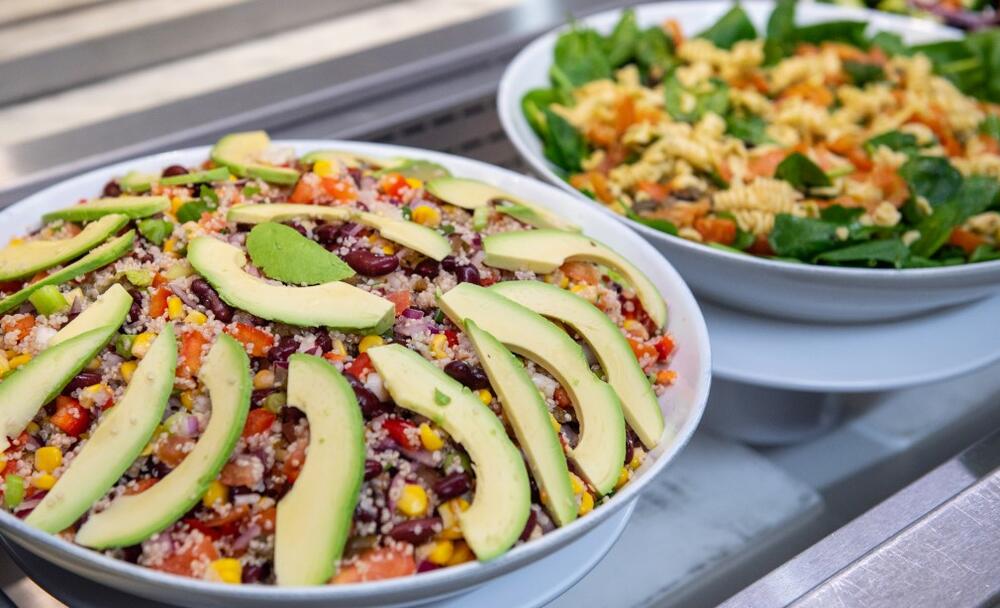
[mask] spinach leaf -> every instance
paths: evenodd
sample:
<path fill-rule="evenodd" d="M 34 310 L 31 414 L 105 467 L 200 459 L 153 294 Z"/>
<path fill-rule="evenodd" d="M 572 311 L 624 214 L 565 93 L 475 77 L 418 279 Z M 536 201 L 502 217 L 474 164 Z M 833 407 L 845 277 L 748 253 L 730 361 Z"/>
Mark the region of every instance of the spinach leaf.
<path fill-rule="evenodd" d="M 796 258 L 802 260 L 809 260 L 822 253 L 845 243 L 838 235 L 838 229 L 844 227 L 840 224 L 816 219 L 799 217 L 788 214 L 778 214 L 775 219 L 774 226 L 768 238 L 769 243 L 776 254 L 781 257 Z"/>
<path fill-rule="evenodd" d="M 732 114 L 726 118 L 726 133 L 743 141 L 748 144 L 759 145 L 767 143 L 771 141 L 766 134 L 767 122 L 760 117 L 753 115 L 744 116 Z"/>
<path fill-rule="evenodd" d="M 960 222 L 958 206 L 942 204 L 935 208 L 932 214 L 926 217 L 916 226 L 922 236 L 910 246 L 914 254 L 922 257 L 929 258 L 946 243 L 953 228 Z"/>
<path fill-rule="evenodd" d="M 604 41 L 604 52 L 611 67 L 617 68 L 627 63 L 633 58 L 640 35 L 640 31 L 636 19 L 634 10 L 630 8 L 623 11 L 619 20 L 612 32 Z"/>
<path fill-rule="evenodd" d="M 951 198 L 935 207 L 933 213 L 922 220 L 916 227 L 921 236 L 910 248 L 917 255 L 930 258 L 947 242 L 953 228 L 971 216 L 983 212 L 992 205 L 1000 194 L 1000 182 L 986 176 L 972 176 L 963 182 Z"/>
<path fill-rule="evenodd" d="M 841 205 L 830 205 L 820 211 L 820 219 L 825 221 L 843 225 L 845 226 L 857 221 L 864 212 L 864 209 L 859 207 L 845 207 Z"/>
<path fill-rule="evenodd" d="M 522 97 L 521 104 L 522 111 L 527 121 L 535 133 L 544 140 L 546 136 L 547 132 L 544 109 L 550 105 L 559 101 L 559 96 L 554 89 L 534 89 L 529 91 Z"/>
<path fill-rule="evenodd" d="M 1000 141 L 1000 115 L 991 114 L 981 122 L 978 129 L 980 134 L 986 135 L 996 140 Z"/>
<path fill-rule="evenodd" d="M 873 155 L 879 146 L 885 146 L 895 151 L 902 152 L 911 156 L 917 154 L 919 150 L 917 138 L 912 134 L 896 131 L 890 131 L 879 134 L 865 142 L 864 146 L 869 155 Z"/>
<path fill-rule="evenodd" d="M 830 179 L 823 170 L 807 157 L 799 152 L 794 152 L 785 158 L 776 168 L 774 177 L 789 182 L 793 187 L 802 190 L 814 187 L 823 187 L 832 185 Z"/>
<path fill-rule="evenodd" d="M 975 263 L 989 261 L 1000 260 L 1000 250 L 997 250 L 993 245 L 984 244 L 977 247 L 969 257 L 968 262 L 971 263 Z"/>
<path fill-rule="evenodd" d="M 967 177 L 949 204 L 955 204 L 959 209 L 961 221 L 985 211 L 997 203 L 1000 195 L 1000 181 L 988 176 L 976 175 Z"/>
<path fill-rule="evenodd" d="M 764 66 L 770 66 L 775 65 L 782 59 L 792 54 L 795 46 L 795 21 L 796 0 L 779 0 L 771 14 L 768 21 L 764 49 Z"/>
<path fill-rule="evenodd" d="M 926 54 L 934 64 L 935 72 L 951 81 L 959 90 L 968 95 L 996 102 L 1000 100 L 1000 84 L 995 82 L 1000 70 L 1000 44 L 997 40 L 1000 31 L 971 34 L 964 40 L 944 41 L 911 47 L 911 52 Z"/>
<path fill-rule="evenodd" d="M 980 71 L 982 78 L 982 85 L 976 96 L 994 103 L 1000 103 L 1000 29 L 994 28 L 976 32 L 968 35 L 965 40 L 966 44 L 973 50 L 979 60 L 981 66 Z"/>
<path fill-rule="evenodd" d="M 708 40 L 717 47 L 728 50 L 737 42 L 741 40 L 751 40 L 757 37 L 756 29 L 741 6 L 737 4 L 726 13 L 711 27 L 696 36 Z"/>
<path fill-rule="evenodd" d="M 899 269 L 911 254 L 909 248 L 898 238 L 890 238 L 869 241 L 822 253 L 815 257 L 815 261 L 834 263 L 854 263 L 863 262 L 873 266 L 878 262 L 890 263 Z"/>
<path fill-rule="evenodd" d="M 593 30 L 578 27 L 575 23 L 571 30 L 560 35 L 556 42 L 554 50 L 554 62 L 550 70 L 550 75 L 558 86 L 565 88 L 567 84 L 576 87 L 597 79 L 607 78 L 611 77 L 611 66 L 604 52 L 604 42 L 602 36 Z"/>
<path fill-rule="evenodd" d="M 926 198 L 931 205 L 937 205 L 947 200 L 957 192 L 962 183 L 962 174 L 952 166 L 947 159 L 939 157 L 916 156 L 905 162 L 898 171 L 899 175 L 906 181 L 912 197 L 919 195 Z"/>
<path fill-rule="evenodd" d="M 901 36 L 898 34 L 887 32 L 879 32 L 871 40 L 872 45 L 881 49 L 888 55 L 901 55 L 906 54 L 908 50 Z"/>
<path fill-rule="evenodd" d="M 885 80 L 885 73 L 882 67 L 877 64 L 847 60 L 842 63 L 843 68 L 850 78 L 853 84 L 857 87 L 862 88 L 871 83 Z"/>
<path fill-rule="evenodd" d="M 543 110 L 545 119 L 547 136 L 544 142 L 544 155 L 553 163 L 569 172 L 576 172 L 581 170 L 582 161 L 587 156 L 587 144 L 582 135 L 567 121 L 546 106 Z"/>
<path fill-rule="evenodd" d="M 800 42 L 814 44 L 827 41 L 844 43 L 864 49 L 868 48 L 869 42 L 866 36 L 867 23 L 862 21 L 829 21 L 798 27 L 795 32 L 795 41 Z"/>
<path fill-rule="evenodd" d="M 646 218 L 639 215 L 630 208 L 626 208 L 626 217 L 632 220 L 659 231 L 676 236 L 678 232 L 676 225 L 668 220 L 655 218 Z"/>
<path fill-rule="evenodd" d="M 647 82 L 659 80 L 674 68 L 677 62 L 674 56 L 673 42 L 661 28 L 653 26 L 641 32 L 635 46 L 635 58 L 640 70 Z"/>
<path fill-rule="evenodd" d="M 697 121 L 708 112 L 712 112 L 720 116 L 725 116 L 729 106 L 729 87 L 725 82 L 718 79 L 711 79 L 713 87 L 710 91 L 697 95 L 683 88 L 676 76 L 673 74 L 664 81 L 664 100 L 667 111 L 675 120 L 692 123 Z M 685 93 L 693 95 L 695 99 L 694 110 L 688 111 L 683 110 L 683 98 Z"/>
<path fill-rule="evenodd" d="M 733 242 L 729 245 L 724 247 L 730 248 L 741 252 L 749 247 L 754 243 L 756 239 L 755 235 L 740 228 L 735 216 L 729 212 L 718 212 L 716 215 L 720 218 L 728 219 L 736 225 L 736 235 Z"/>

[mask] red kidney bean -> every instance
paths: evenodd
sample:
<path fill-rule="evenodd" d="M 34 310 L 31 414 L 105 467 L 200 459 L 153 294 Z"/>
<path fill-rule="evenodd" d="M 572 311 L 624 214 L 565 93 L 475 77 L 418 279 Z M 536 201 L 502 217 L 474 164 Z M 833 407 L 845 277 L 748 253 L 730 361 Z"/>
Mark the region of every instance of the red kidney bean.
<path fill-rule="evenodd" d="M 468 265 L 461 266 L 458 266 L 455 270 L 456 279 L 458 283 L 462 283 L 466 282 L 479 285 L 481 280 L 479 271 L 474 266 Z"/>
<path fill-rule="evenodd" d="M 63 394 L 69 394 L 74 390 L 84 388 L 101 382 L 102 377 L 99 372 L 86 370 L 79 373 L 72 379 L 68 383 L 63 390 Z"/>
<path fill-rule="evenodd" d="M 122 194 L 122 190 L 119 184 L 114 180 L 110 180 L 104 187 L 102 193 L 102 197 L 112 198 L 120 196 Z"/>
<path fill-rule="evenodd" d="M 299 342 L 295 340 L 293 336 L 285 336 L 280 338 L 276 344 L 268 351 L 267 358 L 273 362 L 287 361 L 291 355 L 298 351 Z"/>
<path fill-rule="evenodd" d="M 366 276 L 381 276 L 396 270 L 399 264 L 398 258 L 393 255 L 377 255 L 367 250 L 358 248 L 352 250 L 344 257 L 344 261 L 353 269 L 360 274 Z"/>
<path fill-rule="evenodd" d="M 454 256 L 447 256 L 441 260 L 440 265 L 443 270 L 450 272 L 454 272 L 457 267 L 457 264 Z"/>
<path fill-rule="evenodd" d="M 634 433 L 627 429 L 626 432 L 626 446 L 624 464 L 628 465 L 632 460 L 636 443 L 638 439 L 634 434 Z"/>
<path fill-rule="evenodd" d="M 379 514 L 379 508 L 372 506 L 367 507 L 359 503 L 355 509 L 355 519 L 361 522 L 368 522 L 377 521 Z"/>
<path fill-rule="evenodd" d="M 327 245 L 335 243 L 340 229 L 336 224 L 322 224 L 314 229 L 313 233 L 315 238 L 320 244 Z"/>
<path fill-rule="evenodd" d="M 364 472 L 364 480 L 367 481 L 377 476 L 382 473 L 383 467 L 381 463 L 377 461 L 366 458 Z"/>
<path fill-rule="evenodd" d="M 356 167 L 348 167 L 347 171 L 349 175 L 352 179 L 357 187 L 361 187 L 362 173 L 361 169 Z"/>
<path fill-rule="evenodd" d="M 267 563 L 260 565 L 249 564 L 242 569 L 242 577 L 241 582 L 244 584 L 253 584 L 258 583 L 269 575 L 270 571 L 270 567 Z"/>
<path fill-rule="evenodd" d="M 534 529 L 536 525 L 537 517 L 534 508 L 529 510 L 529 515 L 525 527 L 520 536 L 520 540 L 527 541 Z"/>
<path fill-rule="evenodd" d="M 222 300 L 214 289 L 203 278 L 197 278 L 191 284 L 191 291 L 197 297 L 198 301 L 209 309 L 220 322 L 228 323 L 232 320 L 233 314 L 233 310 Z"/>
<path fill-rule="evenodd" d="M 432 489 L 439 499 L 443 500 L 447 500 L 468 492 L 472 486 L 468 475 L 462 472 L 458 472 L 445 476 L 432 485 Z"/>
<path fill-rule="evenodd" d="M 413 272 L 418 275 L 429 279 L 436 277 L 439 273 L 439 263 L 432 259 L 428 258 L 418 263 L 413 269 Z"/>
<path fill-rule="evenodd" d="M 308 232 L 306 228 L 299 223 L 294 221 L 292 222 L 288 222 L 286 225 L 294 229 L 298 232 L 304 237 L 308 237 Z"/>
<path fill-rule="evenodd" d="M 488 378 L 482 369 L 477 366 L 472 366 L 463 361 L 452 361 L 446 365 L 444 369 L 445 373 L 461 383 L 471 389 L 477 390 L 490 387 Z"/>
<path fill-rule="evenodd" d="M 314 334 L 316 345 L 324 352 L 330 352 L 333 348 L 333 342 L 329 335 L 329 333 L 325 331 L 319 331 Z"/>
<path fill-rule="evenodd" d="M 161 172 L 162 177 L 169 177 L 173 176 L 184 175 L 188 173 L 188 170 L 184 166 L 178 165 L 171 165 L 162 170 L 162 174 Z"/>
<path fill-rule="evenodd" d="M 137 291 L 128 291 L 132 297 L 132 301 L 127 318 L 127 323 L 134 323 L 141 319 L 142 313 L 141 298 Z"/>
<path fill-rule="evenodd" d="M 349 381 L 355 394 L 363 414 L 366 418 L 370 419 L 391 411 L 389 404 L 381 402 L 376 395 L 369 390 L 359 381 L 351 375 L 346 375 Z"/>
<path fill-rule="evenodd" d="M 411 543 L 415 545 L 424 543 L 432 538 L 435 534 L 441 530 L 441 520 L 436 517 L 431 517 L 427 518 L 415 519 L 396 524 L 388 533 L 390 537 L 398 541 Z"/>
<path fill-rule="evenodd" d="M 421 573 L 436 570 L 442 567 L 428 560 L 422 560 L 418 565 L 416 571 L 417 573 Z"/>

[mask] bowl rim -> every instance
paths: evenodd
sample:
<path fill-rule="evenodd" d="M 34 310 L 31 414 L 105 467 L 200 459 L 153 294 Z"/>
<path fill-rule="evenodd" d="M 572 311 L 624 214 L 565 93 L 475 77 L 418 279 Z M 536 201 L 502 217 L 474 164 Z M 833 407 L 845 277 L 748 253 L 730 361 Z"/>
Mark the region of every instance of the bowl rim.
<path fill-rule="evenodd" d="M 949 278 L 986 273 L 1000 266 L 1000 260 L 929 268 L 912 268 L 908 269 L 841 267 L 771 259 L 748 254 L 725 251 L 656 230 L 615 212 L 585 196 L 560 177 L 555 167 L 520 136 L 521 131 L 529 133 L 536 143 L 537 139 L 520 110 L 519 75 L 531 64 L 550 66 L 552 53 L 548 53 L 543 63 L 536 57 L 553 44 L 557 36 L 569 28 L 567 23 L 545 32 L 523 47 L 504 70 L 497 92 L 497 111 L 505 134 L 531 168 L 547 182 L 624 223 L 650 240 L 663 242 L 669 246 L 682 248 L 720 262 L 728 262 L 747 269 L 752 268 L 780 273 L 793 278 L 826 278 L 857 281 L 861 284 L 875 284 L 888 280 L 897 283 L 931 280 L 945 276 Z M 821 15 L 820 21 L 842 18 L 868 19 L 874 16 L 881 22 L 893 25 L 894 30 L 913 30 L 947 39 L 962 35 L 957 29 L 909 16 L 889 14 L 866 8 L 819 4 L 800 4 L 798 9 Z M 734 5 L 731 0 L 678 0 L 643 3 L 631 6 L 639 15 L 643 11 L 689 11 L 695 8 L 709 11 Z M 622 7 L 592 13 L 577 19 L 580 24 L 592 26 L 594 21 L 603 21 L 622 13 Z M 773 0 L 753 0 L 745 3 L 752 10 L 774 6 Z"/>
<path fill-rule="evenodd" d="M 636 480 L 588 515 L 533 541 L 513 548 L 490 562 L 472 562 L 414 576 L 356 584 L 283 587 L 274 585 L 227 585 L 165 573 L 113 558 L 34 528 L 4 510 L 0 510 L 0 532 L 39 555 L 33 548 L 37 545 L 59 554 L 79 567 L 182 593 L 189 592 L 217 599 L 271 601 L 348 601 L 378 594 L 395 595 L 443 585 L 452 580 L 459 590 L 482 583 L 490 573 L 500 575 L 509 570 L 530 567 L 534 561 L 580 536 L 636 500 L 645 487 L 669 465 L 691 438 L 701 419 L 707 402 L 711 379 L 711 353 L 707 327 L 700 309 L 690 289 L 673 266 L 648 243 L 620 225 L 608 225 L 607 229 L 631 240 L 647 259 L 654 261 L 676 292 L 668 304 L 673 309 L 683 310 L 694 342 L 684 347 L 695 349 L 698 373 L 690 382 L 690 414 L 677 429 L 668 429 L 657 457 L 643 465 L 644 471 Z M 504 182 L 513 189 L 542 189 L 550 198 L 574 204 L 565 193 L 540 180 L 480 161 L 443 153 L 402 146 L 329 139 L 281 139 L 273 141 L 272 145 L 308 149 L 332 148 L 382 158 L 405 157 L 429 160 L 452 168 L 459 174 L 466 170 L 488 174 L 491 181 Z M 65 197 L 64 189 L 71 192 L 99 175 L 103 179 L 123 173 L 138 163 L 160 164 L 207 158 L 212 146 L 197 146 L 138 157 L 93 169 L 47 187 L 4 209 L 1 218 L 15 211 L 25 211 L 55 196 Z M 38 212 L 31 211 L 32 218 L 38 218 Z M 538 197 L 544 206 L 547 197 Z"/>

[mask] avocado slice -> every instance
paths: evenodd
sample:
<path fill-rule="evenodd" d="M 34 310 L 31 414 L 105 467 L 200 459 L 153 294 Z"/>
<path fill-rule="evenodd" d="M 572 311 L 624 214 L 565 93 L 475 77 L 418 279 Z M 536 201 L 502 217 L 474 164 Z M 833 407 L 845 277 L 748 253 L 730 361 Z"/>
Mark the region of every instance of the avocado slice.
<path fill-rule="evenodd" d="M 153 183 L 159 179 L 159 174 L 154 174 L 144 173 L 137 171 L 131 171 L 118 180 L 119 185 L 123 191 L 131 193 L 140 193 L 145 192 L 151 189 Z"/>
<path fill-rule="evenodd" d="M 231 175 L 228 167 L 222 166 L 213 169 L 198 171 L 166 177 L 159 179 L 159 183 L 164 186 L 185 185 L 203 183 L 208 183 L 227 180 Z"/>
<path fill-rule="evenodd" d="M 204 236 L 195 238 L 188 245 L 188 259 L 196 271 L 204 277 L 219 293 L 220 297 L 230 305 L 265 319 L 301 326 L 323 326 L 345 329 L 371 329 L 376 333 L 382 333 L 392 326 L 396 310 L 392 302 L 344 282 L 334 282 L 305 287 L 276 286 L 255 277 L 242 270 L 247 261 L 243 250 L 213 238 Z"/>
<path fill-rule="evenodd" d="M 569 456 L 587 480 L 602 494 L 611 493 L 619 477 L 625 454 L 625 424 L 619 399 L 612 388 L 596 376 L 590 369 L 582 348 L 567 334 L 551 322 L 529 309 L 485 288 L 469 283 L 462 283 L 437 298 L 440 307 L 455 324 L 462 325 L 468 318 L 501 341 L 508 349 L 541 365 L 560 382 L 573 403 L 580 426 L 579 441 Z"/>
<path fill-rule="evenodd" d="M 114 284 L 71 321 L 57 332 L 49 341 L 47 346 L 50 348 L 97 327 L 112 325 L 116 329 L 124 322 L 133 301 L 132 296 L 119 284 Z"/>
<path fill-rule="evenodd" d="M 295 184 L 299 177 L 299 172 L 295 169 L 265 165 L 258 162 L 260 155 L 270 146 L 270 138 L 263 130 L 230 134 L 222 137 L 211 150 L 211 159 L 216 163 L 227 167 L 235 174 L 241 177 L 256 177 L 268 182 L 285 185 Z"/>
<path fill-rule="evenodd" d="M 315 205 L 275 203 L 277 204 L 247 204 L 234 207 L 227 214 L 228 221 L 236 223 L 255 224 L 271 221 L 280 222 L 300 218 L 322 219 L 328 221 L 350 221 L 365 225 L 378 230 L 383 238 L 390 240 L 439 261 L 451 253 L 451 245 L 447 238 L 434 230 L 414 222 L 386 217 L 377 214 L 340 206 L 336 207 Z"/>
<path fill-rule="evenodd" d="M 242 431 L 248 413 L 251 388 L 249 359 L 242 345 L 223 332 L 217 339 L 201 366 L 199 378 L 207 386 L 212 405 L 212 412 L 208 425 L 189 454 L 176 468 L 150 488 L 139 494 L 118 497 L 104 510 L 89 517 L 77 533 L 75 540 L 78 544 L 97 549 L 128 546 L 142 542 L 173 524 L 201 499 L 211 481 L 215 479 L 229 458 Z"/>
<path fill-rule="evenodd" d="M 299 162 L 306 165 L 313 165 L 318 161 L 323 160 L 352 168 L 360 167 L 364 164 L 374 166 L 383 166 L 386 161 L 367 156 L 339 150 L 324 149 L 312 151 L 300 157 Z"/>
<path fill-rule="evenodd" d="M 18 369 L 0 384 L 0 453 L 9 447 L 8 438 L 17 437 L 29 424 L 42 406 L 56 397 L 70 380 L 79 373 L 108 342 L 117 329 L 118 325 L 109 325 L 93 329 L 46 350 Z"/>
<path fill-rule="evenodd" d="M 169 209 L 170 203 L 168 198 L 164 196 L 123 196 L 112 198 L 101 198 L 92 200 L 60 210 L 44 214 L 42 218 L 44 222 L 50 222 L 56 220 L 63 220 L 77 222 L 85 222 L 95 220 L 110 214 L 120 214 L 134 219 L 146 217 L 160 213 Z"/>
<path fill-rule="evenodd" d="M 152 344 L 146 356 L 141 360 L 122 399 L 101 417 L 97 427 L 55 485 L 26 519 L 26 523 L 49 533 L 57 533 L 69 527 L 109 491 L 132 464 L 149 440 L 161 419 L 172 390 L 177 356 L 177 348 L 172 325 L 168 324 Z"/>
<path fill-rule="evenodd" d="M 451 174 L 449 170 L 440 164 L 430 161 L 419 159 L 396 158 L 382 164 L 383 168 L 373 174 L 377 177 L 392 173 L 397 173 L 402 175 L 407 178 L 418 179 L 425 182 L 429 180 L 449 177 Z"/>
<path fill-rule="evenodd" d="M 0 299 L 0 315 L 18 306 L 25 301 L 36 291 L 45 285 L 59 285 L 114 262 L 130 250 L 136 233 L 131 230 L 120 236 L 116 237 L 97 247 L 78 260 L 36 282 L 26 286 L 20 290 L 10 295 Z"/>
<path fill-rule="evenodd" d="M 289 360 L 287 400 L 306 414 L 309 426 L 308 456 L 292 488 L 277 505 L 274 564 L 278 585 L 284 586 L 325 584 L 331 579 L 348 538 L 364 475 L 366 452 L 364 438 L 365 426 L 355 394 L 343 376 L 327 361 L 319 357 L 294 353 Z"/>
<path fill-rule="evenodd" d="M 506 201 L 510 204 L 498 204 L 497 209 L 535 227 L 574 231 L 580 231 L 579 227 L 567 221 L 545 208 L 514 196 L 494 186 L 474 179 L 451 177 L 445 177 L 429 181 L 424 185 L 427 191 L 444 202 L 467 209 L 474 209 L 487 206 L 493 201 Z"/>
<path fill-rule="evenodd" d="M 557 286 L 536 281 L 508 281 L 494 284 L 489 289 L 542 315 L 555 319 L 572 327 L 588 344 L 600 362 L 609 383 L 619 396 L 626 420 L 645 446 L 650 449 L 656 446 L 664 433 L 664 418 L 652 387 L 638 363 L 628 343 L 617 326 L 600 310 L 584 299 Z"/>
<path fill-rule="evenodd" d="M 559 438 L 552 426 L 549 411 L 540 393 L 520 361 L 493 336 L 476 325 L 471 319 L 466 319 L 464 326 L 466 335 L 470 340 L 485 371 L 502 405 L 507 419 L 513 428 L 543 497 L 544 503 L 558 526 L 564 526 L 577 518 L 579 508 L 572 489 L 566 458 Z"/>
<path fill-rule="evenodd" d="M 415 352 L 396 344 L 369 349 L 367 353 L 396 404 L 430 419 L 463 446 L 473 462 L 476 480 L 475 493 L 470 508 L 459 515 L 459 526 L 467 543 L 479 560 L 486 561 L 501 555 L 517 541 L 525 526 L 530 512 L 530 491 L 529 480 L 521 454 L 508 437 L 499 419 L 469 390 Z"/>
<path fill-rule="evenodd" d="M 120 214 L 104 215 L 98 220 L 86 226 L 82 231 L 72 238 L 46 241 L 31 241 L 9 246 L 0 251 L 0 281 L 5 281 L 25 277 L 77 257 L 105 241 L 127 223 L 128 217 Z"/>
<path fill-rule="evenodd" d="M 513 231 L 490 235 L 483 240 L 483 248 L 485 253 L 484 264 L 507 270 L 530 270 L 543 275 L 552 272 L 568 261 L 584 261 L 602 264 L 620 273 L 635 291 L 638 298 L 647 314 L 657 327 L 662 328 L 666 325 L 668 316 L 667 305 L 656 287 L 637 267 L 602 243 L 584 235 L 555 230 L 540 229 L 527 231 Z"/>

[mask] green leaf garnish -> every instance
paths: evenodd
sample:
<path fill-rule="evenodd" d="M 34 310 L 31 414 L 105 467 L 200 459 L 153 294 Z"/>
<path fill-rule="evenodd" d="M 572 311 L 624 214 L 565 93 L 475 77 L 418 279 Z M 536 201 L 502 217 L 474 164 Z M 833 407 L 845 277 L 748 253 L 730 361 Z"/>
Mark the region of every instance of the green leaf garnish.
<path fill-rule="evenodd" d="M 450 404 L 451 398 L 439 389 L 435 387 L 434 395 L 435 403 L 440 406 L 444 406 Z"/>
<path fill-rule="evenodd" d="M 328 251 L 317 243 L 303 236 L 293 228 L 273 222 L 265 222 L 254 227 L 247 238 L 246 245 L 253 263 L 268 277 L 283 282 L 302 285 L 311 285 L 339 281 L 354 275 L 354 271 L 338 256 Z"/>

